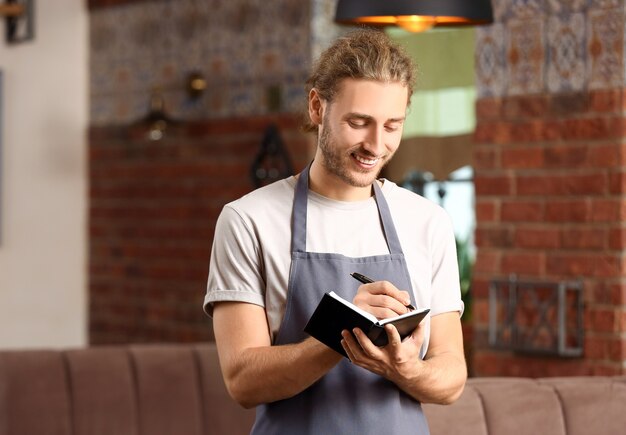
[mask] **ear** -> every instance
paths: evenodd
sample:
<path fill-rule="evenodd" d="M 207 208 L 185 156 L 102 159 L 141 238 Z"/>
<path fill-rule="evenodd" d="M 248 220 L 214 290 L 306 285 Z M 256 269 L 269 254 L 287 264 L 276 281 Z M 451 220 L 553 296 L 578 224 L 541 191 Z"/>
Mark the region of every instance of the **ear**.
<path fill-rule="evenodd" d="M 312 88 L 309 93 L 308 100 L 308 110 L 311 121 L 314 125 L 320 125 L 322 124 L 324 108 L 325 104 L 318 92 L 315 88 Z"/>

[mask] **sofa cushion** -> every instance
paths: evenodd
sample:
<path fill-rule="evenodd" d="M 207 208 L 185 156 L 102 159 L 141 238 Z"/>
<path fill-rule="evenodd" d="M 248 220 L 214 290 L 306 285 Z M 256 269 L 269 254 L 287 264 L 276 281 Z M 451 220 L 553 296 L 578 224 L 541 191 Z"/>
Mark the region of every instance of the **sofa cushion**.
<path fill-rule="evenodd" d="M 5 435 L 37 434 L 56 435 L 63 435 L 71 433 L 70 410 L 70 402 L 67 385 L 66 373 L 62 354 L 55 351 L 5 351 L 0 353 L 0 434 Z"/>
<path fill-rule="evenodd" d="M 197 346 L 196 350 L 199 362 L 202 392 L 206 406 L 204 410 L 206 418 L 205 427 L 210 428 L 209 433 L 220 434 L 246 434 L 250 432 L 255 418 L 255 409 L 246 410 L 242 408 L 233 400 L 229 398 L 223 379 L 218 361 L 217 351 L 214 344 Z"/>
<path fill-rule="evenodd" d="M 130 358 L 128 350 L 122 347 L 116 348 L 103 347 L 87 349 L 66 351 L 66 358 L 69 372 L 70 390 L 73 401 L 73 413 L 74 435 L 138 435 L 138 416 L 134 381 Z"/>
<path fill-rule="evenodd" d="M 201 404 L 201 389 L 197 365 L 192 346 L 179 345 L 144 345 L 142 346 L 131 346 L 130 350 L 136 374 L 140 433 L 144 434 L 159 435 L 181 434 L 190 435 L 201 435 L 203 431 L 203 424 Z"/>
<path fill-rule="evenodd" d="M 423 410 L 426 416 L 432 434 L 443 435 L 469 434 L 476 435 L 488 435 L 485 419 L 484 411 L 480 396 L 472 385 L 466 385 L 463 394 L 457 401 L 450 405 L 446 406 L 427 404 L 423 404 Z"/>
<path fill-rule="evenodd" d="M 482 400 L 485 412 L 485 417 L 488 433 L 495 434 L 540 434 L 565 435 L 565 426 L 560 401 L 553 388 L 539 383 L 533 379 L 512 378 L 486 379 L 475 379 L 471 384 L 476 389 Z"/>
<path fill-rule="evenodd" d="M 601 435 L 624 433 L 626 426 L 626 383 L 609 378 L 597 377 L 591 378 L 584 377 L 580 378 L 545 378 L 541 380 L 540 384 L 553 387 L 562 405 L 566 429 L 568 434 L 574 435 L 591 433 Z"/>

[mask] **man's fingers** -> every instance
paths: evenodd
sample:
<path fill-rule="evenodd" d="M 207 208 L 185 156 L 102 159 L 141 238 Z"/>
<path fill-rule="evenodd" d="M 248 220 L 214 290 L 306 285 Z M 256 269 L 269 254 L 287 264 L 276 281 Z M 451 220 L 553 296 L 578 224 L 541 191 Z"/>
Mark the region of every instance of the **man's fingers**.
<path fill-rule="evenodd" d="M 367 294 L 374 295 L 386 296 L 392 298 L 396 300 L 405 306 L 411 302 L 410 297 L 408 292 L 397 289 L 394 285 L 387 281 L 379 281 L 369 284 L 364 284 L 358 288 L 359 290 L 363 289 Z"/>

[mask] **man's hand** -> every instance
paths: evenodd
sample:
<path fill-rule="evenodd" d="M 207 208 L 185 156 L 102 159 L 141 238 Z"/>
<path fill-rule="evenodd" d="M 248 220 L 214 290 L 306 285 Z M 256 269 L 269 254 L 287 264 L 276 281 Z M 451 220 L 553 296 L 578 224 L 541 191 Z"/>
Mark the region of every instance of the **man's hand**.
<path fill-rule="evenodd" d="M 358 328 L 351 331 L 343 330 L 342 335 L 342 345 L 352 363 L 384 377 L 394 383 L 401 389 L 420 402 L 447 404 L 454 402 L 462 393 L 467 376 L 467 370 L 464 357 L 462 333 L 458 312 L 448 312 L 431 317 L 429 348 L 423 361 L 420 357 L 420 351 L 424 338 L 425 327 L 423 322 L 414 330 L 412 334 L 401 341 L 398 333 L 393 325 L 385 325 L 389 343 L 385 347 L 379 348 Z"/>
<path fill-rule="evenodd" d="M 297 344 L 281 345 L 272 345 L 265 310 L 257 305 L 240 302 L 220 302 L 215 304 L 213 322 L 220 363 L 226 386 L 231 396 L 244 407 L 252 407 L 262 403 L 267 403 L 291 397 L 307 388 L 324 375 L 340 361 L 343 357 L 315 339 L 309 338 Z"/>
<path fill-rule="evenodd" d="M 407 307 L 411 302 L 408 292 L 397 289 L 394 285 L 387 281 L 376 281 L 378 282 L 360 285 L 356 294 L 353 300 L 354 304 L 372 314 L 379 319 L 384 319 L 403 314 L 409 311 Z"/>
<path fill-rule="evenodd" d="M 412 333 L 402 341 L 399 334 L 394 325 L 385 325 L 385 329 L 388 339 L 388 344 L 382 348 L 374 345 L 364 332 L 357 327 L 351 333 L 345 329 L 342 333 L 343 338 L 342 344 L 351 362 L 395 382 L 405 378 L 409 378 L 418 366 L 423 363 L 420 357 L 420 351 L 424 338 L 424 327 L 421 323 Z"/>

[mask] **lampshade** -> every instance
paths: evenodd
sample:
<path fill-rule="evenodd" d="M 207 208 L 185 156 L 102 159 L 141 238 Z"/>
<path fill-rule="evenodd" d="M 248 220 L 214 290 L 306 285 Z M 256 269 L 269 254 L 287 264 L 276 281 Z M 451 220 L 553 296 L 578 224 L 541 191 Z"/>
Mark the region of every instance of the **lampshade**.
<path fill-rule="evenodd" d="M 413 32 L 423 31 L 435 26 L 451 26 L 488 24 L 493 22 L 493 13 L 490 0 L 338 0 L 335 21 L 345 24 L 364 24 L 380 26 L 396 25 Z"/>

